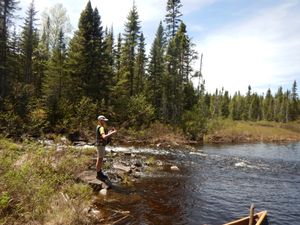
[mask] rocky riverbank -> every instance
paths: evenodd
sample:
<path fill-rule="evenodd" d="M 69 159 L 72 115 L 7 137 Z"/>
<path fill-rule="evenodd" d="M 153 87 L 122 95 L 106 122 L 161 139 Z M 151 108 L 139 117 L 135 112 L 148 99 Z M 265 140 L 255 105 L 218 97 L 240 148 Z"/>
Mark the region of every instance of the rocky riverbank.
<path fill-rule="evenodd" d="M 100 181 L 95 180 L 96 172 L 95 173 L 96 148 L 92 145 L 82 141 L 71 143 L 66 138 L 62 137 L 55 140 L 50 140 L 28 141 L 16 143 L 0 137 L 0 224 L 72 224 L 76 223 L 85 224 L 96 224 L 105 218 L 94 205 L 94 199 L 98 196 L 108 195 L 110 191 L 108 186 L 103 185 Z M 167 170 L 171 171 L 179 168 L 175 165 L 169 164 L 156 158 L 154 154 L 139 154 L 139 149 L 131 147 L 107 147 L 107 153 L 104 162 L 103 170 L 109 177 L 114 190 L 119 189 L 125 190 L 129 187 L 132 186 L 142 178 L 149 177 L 158 170 Z M 152 151 L 162 151 L 161 149 L 151 150 Z"/>

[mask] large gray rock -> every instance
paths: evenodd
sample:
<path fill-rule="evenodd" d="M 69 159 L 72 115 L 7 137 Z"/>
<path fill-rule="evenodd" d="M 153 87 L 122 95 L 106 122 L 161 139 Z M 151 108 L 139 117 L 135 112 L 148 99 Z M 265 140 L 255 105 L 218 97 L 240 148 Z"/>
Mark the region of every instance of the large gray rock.
<path fill-rule="evenodd" d="M 129 166 L 125 166 L 121 164 L 117 163 L 113 165 L 113 168 L 117 170 L 123 171 L 127 173 L 131 173 L 132 171 L 131 167 Z"/>
<path fill-rule="evenodd" d="M 88 170 L 90 171 L 84 171 L 78 175 L 78 179 L 82 182 L 89 184 L 95 191 L 98 191 L 102 189 L 107 189 L 111 188 L 112 184 L 111 185 L 110 181 L 103 182 L 97 179 L 96 178 L 96 172 L 94 171 Z"/>

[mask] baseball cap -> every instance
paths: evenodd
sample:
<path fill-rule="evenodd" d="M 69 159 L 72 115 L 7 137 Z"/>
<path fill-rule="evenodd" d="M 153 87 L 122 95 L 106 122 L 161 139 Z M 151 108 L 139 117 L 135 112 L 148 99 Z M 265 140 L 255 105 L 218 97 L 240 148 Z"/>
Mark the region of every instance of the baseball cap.
<path fill-rule="evenodd" d="M 108 120 L 105 116 L 101 115 L 99 117 L 98 115 L 98 120 L 108 121 Z"/>

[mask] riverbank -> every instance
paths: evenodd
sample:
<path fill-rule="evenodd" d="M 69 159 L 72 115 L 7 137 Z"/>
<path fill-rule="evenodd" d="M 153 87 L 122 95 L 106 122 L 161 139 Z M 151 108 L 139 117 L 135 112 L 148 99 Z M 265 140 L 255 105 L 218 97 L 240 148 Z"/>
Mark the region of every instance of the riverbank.
<path fill-rule="evenodd" d="M 56 137 L 56 140 L 32 141 L 25 141 L 17 143 L 8 139 L 0 138 L 0 224 L 95 224 L 105 217 L 92 206 L 95 195 L 92 188 L 87 184 L 78 181 L 78 175 L 84 171 L 95 171 L 95 148 L 86 142 L 76 143 L 80 146 L 76 146 L 63 137 Z M 209 125 L 209 131 L 204 138 L 204 143 L 221 143 L 281 142 L 300 140 L 300 127 L 298 122 L 282 124 L 267 122 L 257 122 L 215 121 Z M 110 147 L 113 151 L 107 154 L 104 168 L 115 182 L 126 186 L 130 186 L 147 172 L 151 175 L 156 169 L 171 170 L 171 165 L 152 156 L 147 158 L 131 152 L 129 147 L 129 152 L 113 152 L 114 147 Z M 182 149 L 190 147 L 196 143 L 187 141 L 183 133 L 180 129 L 154 123 L 149 129 L 142 131 L 124 130 L 120 129 L 112 144 L 114 145 L 141 146 L 153 147 L 158 150 L 172 148 Z M 120 167 L 126 173 L 118 174 L 115 170 Z M 122 212 L 118 212 L 118 217 L 125 216 Z"/>
<path fill-rule="evenodd" d="M 91 157 L 88 151 L 84 154 L 71 148 L 66 151 L 59 151 L 54 148 L 48 148 L 39 143 L 26 141 L 21 143 L 16 143 L 8 139 L 0 138 L 0 224 L 88 224 L 93 221 L 93 217 L 88 217 L 84 209 L 88 207 L 93 194 L 92 190 L 87 185 L 76 182 L 76 174 L 84 170 L 90 162 Z"/>
<path fill-rule="evenodd" d="M 245 121 L 220 120 L 210 121 L 208 133 L 204 137 L 204 143 L 249 143 L 264 142 L 268 143 L 273 142 L 291 142 L 300 140 L 300 120 L 287 123 L 280 123 L 264 121 L 255 122 Z"/>
<path fill-rule="evenodd" d="M 59 142 L 49 141 L 25 141 L 17 143 L 11 140 L 4 138 L 0 138 L 0 224 L 99 224 L 100 221 L 107 219 L 107 216 L 103 215 L 101 210 L 94 208 L 94 199 L 98 196 L 93 187 L 88 183 L 83 181 L 82 176 L 83 172 L 88 172 L 90 175 L 95 176 L 95 155 L 96 149 L 90 145 L 72 146 L 65 138 L 61 138 Z M 129 186 L 143 176 L 151 173 L 165 164 L 161 161 L 156 159 L 152 156 L 146 157 L 128 152 L 114 152 L 110 151 L 106 156 L 103 167 L 113 183 L 118 185 Z M 117 217 L 113 217 L 108 219 L 112 224 Z M 116 211 L 114 215 L 120 216 Z"/>
<path fill-rule="evenodd" d="M 140 131 L 129 130 L 121 129 L 114 141 L 117 145 L 132 146 L 143 146 L 165 148 L 190 148 L 190 147 L 204 144 L 231 143 L 252 143 L 263 142 L 267 143 L 274 142 L 287 142 L 300 141 L 300 120 L 287 123 L 280 123 L 264 121 L 255 122 L 245 121 L 236 121 L 219 119 L 209 121 L 208 126 L 207 133 L 203 136 L 203 140 L 197 141 L 189 140 L 181 129 L 161 124 L 153 124 L 147 129 Z"/>

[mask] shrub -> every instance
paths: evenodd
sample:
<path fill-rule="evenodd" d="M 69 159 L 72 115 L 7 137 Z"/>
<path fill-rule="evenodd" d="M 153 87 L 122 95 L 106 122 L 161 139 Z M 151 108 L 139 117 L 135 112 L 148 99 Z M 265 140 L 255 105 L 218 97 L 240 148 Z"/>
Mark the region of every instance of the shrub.
<path fill-rule="evenodd" d="M 192 140 L 202 141 L 203 139 L 203 135 L 206 133 L 207 129 L 207 121 L 205 116 L 202 111 L 201 111 L 199 106 L 196 105 L 193 109 L 184 113 L 182 118 L 183 124 L 183 129 L 187 136 Z"/>
<path fill-rule="evenodd" d="M 130 124 L 131 125 L 137 128 L 139 128 L 143 125 L 147 127 L 148 127 L 151 121 L 153 120 L 155 111 L 154 107 L 149 103 L 147 101 L 145 96 L 141 94 L 140 95 L 134 96 L 130 98 L 129 103 L 127 108 L 128 114 L 128 120 Z"/>
<path fill-rule="evenodd" d="M 0 223 L 17 224 L 26 224 L 30 222 L 38 224 L 45 224 L 45 220 L 52 220 L 53 213 L 57 213 L 60 217 L 56 217 L 54 224 L 59 221 L 59 224 L 73 224 L 77 221 L 81 221 L 88 225 L 88 217 L 81 218 L 77 215 L 82 215 L 83 208 L 87 206 L 87 201 L 90 200 L 92 191 L 88 185 L 75 183 L 76 175 L 86 167 L 88 160 L 90 160 L 90 156 L 82 155 L 82 152 L 74 149 L 68 149 L 62 152 L 58 152 L 53 149 L 44 149 L 41 145 L 25 142 L 21 145 L 12 144 L 8 139 L 0 139 L 0 218 Z M 66 193 L 70 197 L 70 202 L 64 203 L 61 193 Z M 67 214 L 67 221 L 64 219 Z"/>

